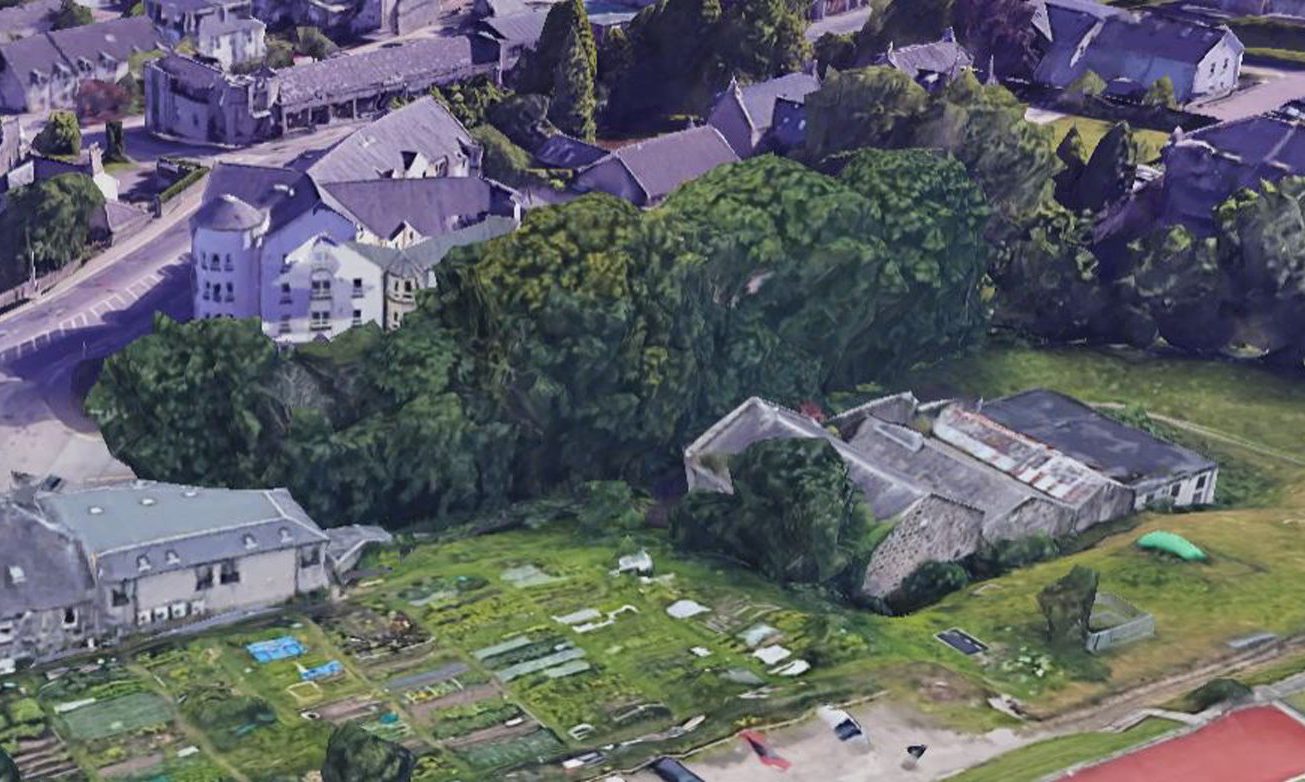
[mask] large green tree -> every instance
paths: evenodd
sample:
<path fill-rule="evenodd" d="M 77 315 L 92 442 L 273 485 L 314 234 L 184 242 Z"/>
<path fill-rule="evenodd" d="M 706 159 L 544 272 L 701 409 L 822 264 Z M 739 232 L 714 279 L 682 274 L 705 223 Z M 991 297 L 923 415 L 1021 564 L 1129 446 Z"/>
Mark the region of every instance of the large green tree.
<path fill-rule="evenodd" d="M 752 0 L 733 3 L 725 13 L 720 29 L 716 56 L 721 72 L 716 78 L 716 84 L 726 83 L 730 75 L 743 81 L 760 81 L 800 70 L 811 54 L 811 46 L 805 37 L 806 19 L 784 0 Z"/>
<path fill-rule="evenodd" d="M 621 64 L 620 70 L 603 73 L 603 82 L 610 85 L 606 117 L 608 124 L 618 128 L 635 127 L 658 122 L 664 115 L 700 109 L 714 92 L 709 74 L 716 43 L 715 34 L 722 16 L 720 0 L 659 0 L 641 11 L 629 24 L 624 40 L 617 38 L 613 45 L 623 48 L 619 57 L 604 58 Z"/>
<path fill-rule="evenodd" d="M 95 214 L 104 205 L 104 197 L 90 178 L 80 174 L 64 174 L 15 189 L 8 194 L 6 208 L 0 215 L 0 287 L 7 287 L 26 279 L 34 266 L 37 276 L 79 261 L 87 255 L 93 238 L 92 221 Z"/>
<path fill-rule="evenodd" d="M 57 156 L 75 156 L 80 153 L 82 140 L 79 123 L 75 114 L 69 111 L 53 111 L 39 133 L 33 138 L 32 145 L 34 150 L 44 155 Z"/>
<path fill-rule="evenodd" d="M 583 0 L 562 0 L 549 8 L 539 41 L 513 70 L 514 87 L 521 93 L 552 94 L 555 86 L 555 74 L 561 69 L 573 67 L 569 62 L 573 55 L 571 49 L 578 46 L 581 52 L 578 58 L 584 62 L 578 70 L 588 74 L 591 82 L 597 70 L 597 50 Z"/>
<path fill-rule="evenodd" d="M 986 69 L 991 63 L 999 77 L 1028 77 L 1039 58 L 1039 36 L 1033 24 L 1035 5 L 1027 0 L 955 0 L 952 9 L 956 34 L 980 66 Z"/>
<path fill-rule="evenodd" d="M 557 66 L 548 117 L 551 122 L 564 132 L 584 140 L 593 140 L 595 133 L 595 122 L 594 115 L 596 106 L 595 91 L 596 67 L 592 52 L 592 35 L 585 24 L 583 35 L 574 30 L 568 33 Z M 588 35 L 588 48 L 581 39 Z"/>
<path fill-rule="evenodd" d="M 860 564 L 859 546 L 867 530 L 869 516 L 858 490 L 849 478 L 846 465 L 827 441 L 812 439 L 778 439 L 758 442 L 730 460 L 729 471 L 733 485 L 733 495 L 698 493 L 687 495 L 672 515 L 672 535 L 680 546 L 721 553 L 742 560 L 773 579 L 786 583 L 829 583 L 847 568 Z"/>
<path fill-rule="evenodd" d="M 355 723 L 348 723 L 334 730 L 327 745 L 326 756 L 321 772 L 323 782 L 409 782 L 415 765 L 415 758 L 411 751 L 400 745 L 373 735 Z"/>
<path fill-rule="evenodd" d="M 915 146 L 914 137 L 929 105 L 929 95 L 905 74 L 895 69 L 877 67 L 842 72 L 830 71 L 819 88 L 804 99 L 807 121 L 805 144 L 807 159 L 816 164 L 835 153 L 867 147 L 888 148 Z"/>

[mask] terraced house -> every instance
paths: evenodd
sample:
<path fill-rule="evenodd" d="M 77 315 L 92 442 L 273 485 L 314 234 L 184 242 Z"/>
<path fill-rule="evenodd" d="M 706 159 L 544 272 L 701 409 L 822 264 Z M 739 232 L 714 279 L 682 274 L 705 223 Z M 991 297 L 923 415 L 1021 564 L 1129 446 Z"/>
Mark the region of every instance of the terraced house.
<path fill-rule="evenodd" d="M 223 614 L 270 606 L 328 587 L 327 536 L 284 489 L 229 490 L 138 481 L 110 486 L 67 491 L 26 491 L 0 500 L 0 533 L 10 543 L 0 558 L 0 671 L 22 662 L 37 662 L 71 650 L 114 642 L 133 633 L 161 630 Z"/>

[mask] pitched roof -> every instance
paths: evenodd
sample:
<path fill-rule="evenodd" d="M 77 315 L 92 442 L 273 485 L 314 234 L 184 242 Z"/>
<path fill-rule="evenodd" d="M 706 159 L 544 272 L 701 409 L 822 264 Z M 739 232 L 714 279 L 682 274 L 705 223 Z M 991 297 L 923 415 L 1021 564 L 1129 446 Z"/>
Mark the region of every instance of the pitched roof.
<path fill-rule="evenodd" d="M 465 157 L 476 144 L 466 129 L 442 104 L 430 97 L 425 97 L 388 113 L 345 137 L 330 148 L 307 168 L 307 173 L 320 185 L 331 182 L 352 181 L 388 176 L 405 170 L 412 154 L 419 154 L 432 164 L 441 158 L 451 161 Z"/>
<path fill-rule="evenodd" d="M 327 541 L 324 534 L 285 489 L 257 490 L 235 490 L 138 481 L 106 487 L 37 495 L 37 503 L 51 520 L 77 535 L 101 580 L 112 581 L 138 577 L 144 569 L 152 574 L 263 552 Z"/>
<path fill-rule="evenodd" d="M 48 32 L 0 45 L 0 57 L 7 67 L 24 86 L 30 82 L 32 73 L 36 73 L 48 78 L 56 69 L 65 69 L 71 73 L 76 73 L 78 60 L 97 61 L 103 54 L 123 63 L 135 52 L 152 50 L 159 47 L 161 39 L 150 20 L 144 17 L 130 17 Z"/>
<path fill-rule="evenodd" d="M 964 69 L 973 67 L 974 63 L 970 54 L 952 38 L 945 38 L 938 41 L 894 48 L 877 58 L 880 63 L 886 63 L 915 80 L 929 74 L 939 74 L 951 78 Z"/>
<path fill-rule="evenodd" d="M 739 161 L 738 157 L 720 133 L 712 126 L 702 126 L 659 136 L 622 147 L 592 166 L 588 170 L 607 165 L 621 165 L 638 184 L 650 202 L 664 197 L 681 185 L 704 174 L 720 165 Z"/>
<path fill-rule="evenodd" d="M 206 203 L 225 195 L 232 195 L 247 205 L 269 212 L 269 230 L 275 230 L 314 206 L 318 201 L 318 192 L 312 181 L 306 174 L 290 169 L 223 162 L 219 162 L 210 172 L 203 198 Z"/>
<path fill-rule="evenodd" d="M 48 30 L 50 26 L 48 17 L 59 9 L 61 0 L 30 0 L 32 1 L 0 9 L 0 35 L 10 40 L 18 40 Z"/>
<path fill-rule="evenodd" d="M 385 87 L 399 88 L 408 83 L 428 83 L 432 76 L 452 75 L 475 64 L 471 38 L 462 36 L 427 38 L 409 41 L 390 48 L 380 48 L 357 54 L 338 56 L 281 70 L 273 77 L 279 89 L 279 102 L 285 111 L 295 111 L 304 105 L 316 103 L 328 96 L 343 100 L 352 95 L 370 95 Z"/>
<path fill-rule="evenodd" d="M 577 169 L 593 163 L 606 156 L 609 151 L 559 132 L 549 138 L 534 151 L 534 158 L 547 167 Z"/>
<path fill-rule="evenodd" d="M 538 10 L 525 10 L 505 15 L 496 15 L 483 19 L 479 24 L 498 39 L 508 44 L 533 46 L 540 39 L 547 15 L 547 8 Z"/>
<path fill-rule="evenodd" d="M 9 618 L 27 612 L 73 607 L 89 599 L 93 585 L 86 561 L 75 539 L 66 531 L 43 520 L 38 514 L 7 499 L 0 498 L 0 536 L 8 542 L 0 556 L 0 618 Z"/>
<path fill-rule="evenodd" d="M 1166 441 L 1100 413 L 1072 398 L 1046 389 L 1034 389 L 986 403 L 980 409 L 985 417 L 1047 445 L 1115 480 L 1129 485 L 1148 480 L 1191 475 L 1215 467 L 1214 462 L 1186 448 Z"/>
<path fill-rule="evenodd" d="M 789 74 L 765 81 L 738 88 L 742 105 L 754 130 L 763 130 L 771 126 L 776 102 L 781 98 L 801 105 L 808 94 L 819 88 L 820 81 L 813 75 L 799 72 Z"/>
<path fill-rule="evenodd" d="M 420 235 L 429 237 L 448 233 L 491 214 L 511 214 L 513 193 L 500 185 L 477 177 L 437 177 L 418 179 L 377 179 L 349 182 L 335 182 L 322 186 L 325 200 L 375 235 L 385 239 L 395 236 L 406 223 Z"/>
<path fill-rule="evenodd" d="M 390 274 L 399 278 L 422 279 L 456 247 L 480 243 L 512 232 L 517 226 L 517 221 L 507 217 L 492 215 L 479 222 L 441 235 L 429 237 L 409 247 L 400 249 L 359 242 L 348 242 L 346 246 Z"/>

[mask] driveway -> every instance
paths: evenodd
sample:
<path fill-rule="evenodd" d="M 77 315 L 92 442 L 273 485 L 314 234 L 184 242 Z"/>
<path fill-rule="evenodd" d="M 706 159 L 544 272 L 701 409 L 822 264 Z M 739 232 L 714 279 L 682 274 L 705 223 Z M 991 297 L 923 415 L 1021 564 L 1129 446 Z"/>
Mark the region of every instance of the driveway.
<path fill-rule="evenodd" d="M 1287 102 L 1305 97 L 1305 71 L 1258 67 L 1247 67 L 1246 71 L 1264 79 L 1259 83 L 1222 98 L 1190 104 L 1187 108 L 1191 112 L 1208 116 L 1221 121 L 1235 120 L 1258 115 L 1277 108 Z"/>

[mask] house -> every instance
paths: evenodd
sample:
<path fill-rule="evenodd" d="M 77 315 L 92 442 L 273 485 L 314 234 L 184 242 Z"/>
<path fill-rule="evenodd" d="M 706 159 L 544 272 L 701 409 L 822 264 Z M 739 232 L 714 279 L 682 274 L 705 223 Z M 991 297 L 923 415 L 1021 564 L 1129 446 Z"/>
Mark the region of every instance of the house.
<path fill-rule="evenodd" d="M 158 49 L 161 39 L 148 18 L 134 17 L 110 20 L 67 29 L 47 32 L 0 45 L 0 110 L 18 113 L 48 111 L 52 109 L 75 107 L 78 90 L 84 81 L 116 82 L 127 75 L 130 57 L 134 54 Z"/>
<path fill-rule="evenodd" d="M 608 151 L 602 148 L 561 133 L 557 133 L 551 136 L 534 150 L 533 155 L 536 162 L 541 166 L 547 168 L 576 170 L 595 163 L 607 155 Z"/>
<path fill-rule="evenodd" d="M 638 206 L 652 206 L 658 204 L 677 187 L 721 165 L 738 161 L 739 157 L 715 127 L 703 126 L 663 135 L 622 147 L 580 172 L 571 185 L 578 192 L 603 192 L 625 199 Z"/>
<path fill-rule="evenodd" d="M 894 68 L 930 91 L 941 89 L 963 73 L 974 68 L 974 59 L 957 41 L 952 29 L 948 27 L 938 41 L 900 47 L 896 47 L 890 43 L 887 51 L 871 58 L 863 64 Z"/>
<path fill-rule="evenodd" d="M 1177 507 L 1209 504 L 1214 501 L 1218 468 L 1212 460 L 1105 415 L 1068 396 L 1044 389 L 1036 389 L 982 404 L 980 410 L 983 416 L 1008 429 L 1052 448 L 1129 488 L 1135 494 L 1135 506 L 1139 509 L 1158 503 L 1167 503 Z"/>
<path fill-rule="evenodd" d="M 220 63 L 224 68 L 229 69 L 236 65 L 262 60 L 266 56 L 265 23 L 255 19 L 230 16 L 222 17 L 208 16 L 200 21 L 195 37 L 197 52 Z"/>
<path fill-rule="evenodd" d="M 221 69 L 175 54 L 145 65 L 146 123 L 152 133 L 186 139 L 241 145 L 296 132 L 309 132 L 332 123 L 385 114 L 394 100 L 425 95 L 431 87 L 497 72 L 497 51 L 491 43 L 480 38 L 442 37 L 407 40 L 394 46 L 330 58 L 275 71 L 264 69 L 249 75 L 224 74 Z"/>
<path fill-rule="evenodd" d="M 0 652 L 0 674 L 14 672 L 15 661 L 48 657 L 70 647 L 80 646 L 99 633 L 94 609 L 95 587 L 88 565 L 76 539 L 70 532 L 51 523 L 38 512 L 9 497 L 0 498 L 0 533 L 9 544 L 0 560 Z"/>
<path fill-rule="evenodd" d="M 776 144 L 770 133 L 778 115 L 793 111 L 792 107 L 802 107 L 806 96 L 820 87 L 819 81 L 815 76 L 804 73 L 794 73 L 746 86 L 740 86 L 736 80 L 731 80 L 730 85 L 717 99 L 708 115 L 707 124 L 719 131 L 740 159 L 784 145 Z M 804 138 L 805 122 L 804 110 L 800 118 L 785 117 L 781 125 L 785 130 L 786 141 L 792 141 L 795 134 L 800 142 Z"/>
<path fill-rule="evenodd" d="M 993 542 L 1042 535 L 1054 537 L 1078 533 L 1146 505 L 1174 485 L 1182 486 L 1172 500 L 1185 504 L 1212 502 L 1216 469 L 1211 462 L 1118 423 L 1114 428 L 1096 419 L 1110 420 L 1063 396 L 1072 407 L 1041 403 L 1051 392 L 1035 391 L 979 405 L 955 401 L 921 404 L 909 392 L 874 400 L 821 424 L 807 416 L 757 398 L 749 399 L 706 431 L 684 451 L 689 490 L 732 492 L 727 459 L 759 441 L 783 438 L 819 439 L 829 443 L 848 467 L 850 480 L 861 490 L 876 519 L 893 522 L 893 529 L 871 556 L 860 591 L 868 598 L 885 598 L 926 561 L 958 561 Z M 1125 442 L 1136 443 L 1147 459 L 1107 459 L 1109 447 Z M 1017 421 L 1013 413 L 1028 406 L 1041 411 L 1041 415 Z M 1063 436 L 1054 421 L 1081 433 L 1077 438 Z"/>
<path fill-rule="evenodd" d="M 479 175 L 482 150 L 463 125 L 439 102 L 427 96 L 389 112 L 344 138 L 306 163 L 305 171 L 320 185 L 335 182 L 380 178 L 470 177 Z"/>
<path fill-rule="evenodd" d="M 185 38 L 197 38 L 202 23 L 207 20 L 252 19 L 252 0 L 144 0 L 145 16 L 153 22 L 167 43 L 176 44 Z"/>
<path fill-rule="evenodd" d="M 0 8 L 0 43 L 28 38 L 48 31 L 51 26 L 50 19 L 52 15 L 57 13 L 61 4 L 60 0 L 30 0 L 32 1 Z"/>
<path fill-rule="evenodd" d="M 1305 123 L 1288 113 L 1279 113 L 1223 122 L 1190 132 L 1176 131 L 1162 152 L 1165 173 L 1160 181 L 1160 219 L 1167 224 L 1182 224 L 1199 236 L 1211 236 L 1216 228 L 1213 210 L 1243 188 L 1258 188 L 1262 182 L 1275 182 L 1285 177 L 1305 174 Z"/>
<path fill-rule="evenodd" d="M 1034 72 L 1034 81 L 1059 89 L 1065 89 L 1090 70 L 1107 82 L 1107 95 L 1136 100 L 1159 79 L 1166 77 L 1173 83 L 1175 100 L 1180 104 L 1233 91 L 1238 82 L 1244 45 L 1226 26 L 1209 23 L 1196 17 L 1159 10 L 1131 12 L 1086 0 L 1047 0 L 1052 40 Z"/>
<path fill-rule="evenodd" d="M 142 632 L 170 629 L 215 615 L 266 608 L 329 586 L 325 553 L 331 540 L 284 489 L 236 490 L 136 481 L 105 486 L 61 491 L 28 487 L 0 500 L 0 526 L 9 544 L 0 558 L 0 670 L 11 670 L 19 662 L 38 662 Z"/>
<path fill-rule="evenodd" d="M 498 52 L 497 60 L 500 68 L 505 72 L 514 67 L 526 51 L 535 49 L 542 33 L 547 15 L 547 6 L 539 9 L 524 10 L 505 15 L 491 15 L 476 22 L 477 33 L 487 40 L 492 41 Z"/>

